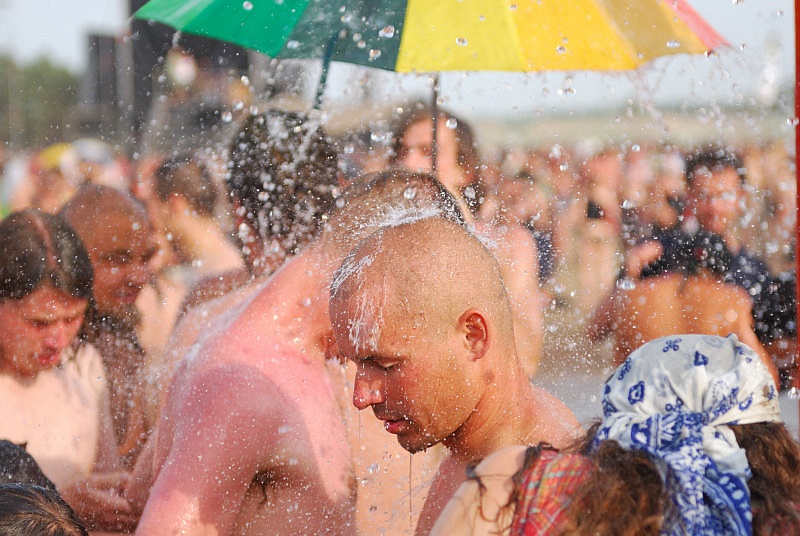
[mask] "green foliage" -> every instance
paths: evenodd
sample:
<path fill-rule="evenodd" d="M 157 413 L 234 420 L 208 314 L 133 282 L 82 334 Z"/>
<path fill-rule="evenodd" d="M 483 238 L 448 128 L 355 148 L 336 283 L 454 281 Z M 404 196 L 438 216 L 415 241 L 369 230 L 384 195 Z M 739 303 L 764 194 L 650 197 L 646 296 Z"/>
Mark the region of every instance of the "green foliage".
<path fill-rule="evenodd" d="M 35 148 L 63 140 L 66 128 L 78 102 L 78 78 L 65 69 L 54 65 L 48 59 L 40 59 L 32 63 L 20 66 L 7 56 L 0 56 L 0 127 L 0 142 L 11 142 L 12 146 Z"/>

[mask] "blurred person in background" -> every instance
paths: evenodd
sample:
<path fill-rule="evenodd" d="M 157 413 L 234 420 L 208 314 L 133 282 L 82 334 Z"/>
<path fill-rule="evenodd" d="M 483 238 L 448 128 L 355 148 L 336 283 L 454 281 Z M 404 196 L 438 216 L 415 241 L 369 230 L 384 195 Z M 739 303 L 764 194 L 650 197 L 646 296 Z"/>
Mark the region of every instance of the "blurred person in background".
<path fill-rule="evenodd" d="M 55 214 L 75 192 L 82 182 L 78 165 L 78 156 L 76 150 L 68 143 L 58 143 L 49 146 L 35 153 L 30 159 L 27 176 L 16 186 L 11 195 L 10 206 L 11 210 L 21 210 L 25 208 L 38 208 L 48 213 Z"/>
<path fill-rule="evenodd" d="M 148 357 L 137 336 L 136 329 L 140 316 L 136 301 L 141 291 L 154 275 L 149 264 L 157 249 L 152 237 L 150 222 L 143 206 L 132 196 L 112 188 L 88 183 L 83 186 L 63 208 L 61 214 L 75 230 L 87 249 L 95 275 L 93 286 L 94 304 L 84 335 L 101 352 L 105 372 L 109 383 L 112 417 L 123 467 L 127 469 L 132 467 L 148 435 L 152 424 L 146 421 L 144 407 L 145 368 Z"/>
<path fill-rule="evenodd" d="M 160 237 L 164 251 L 160 251 L 161 266 L 153 266 L 154 277 L 137 298 L 137 306 L 142 313 L 137 329 L 139 340 L 150 356 L 160 356 L 166 351 L 167 341 L 180 313 L 189 288 L 203 277 L 231 270 L 243 270 L 241 251 L 217 219 L 218 199 L 217 190 L 206 167 L 199 157 L 188 152 L 163 158 L 152 173 L 152 196 L 145 198 L 149 216 L 153 225 L 154 235 Z"/>
<path fill-rule="evenodd" d="M 406 110 L 395 122 L 393 145 L 389 163 L 422 172 L 432 172 L 434 168 L 437 178 L 461 205 L 462 211 L 470 224 L 491 244 L 491 250 L 498 260 L 513 304 L 515 333 L 519 354 L 529 378 L 535 376 L 541 355 L 543 335 L 542 309 L 544 300 L 539 284 L 539 258 L 534 237 L 517 221 L 495 221 L 495 211 L 484 207 L 494 206 L 494 199 L 488 203 L 487 187 L 482 177 L 483 169 L 472 128 L 466 122 L 443 110 L 438 111 L 436 123 L 436 166 L 433 162 L 434 134 L 433 111 L 428 107 L 411 103 Z"/>

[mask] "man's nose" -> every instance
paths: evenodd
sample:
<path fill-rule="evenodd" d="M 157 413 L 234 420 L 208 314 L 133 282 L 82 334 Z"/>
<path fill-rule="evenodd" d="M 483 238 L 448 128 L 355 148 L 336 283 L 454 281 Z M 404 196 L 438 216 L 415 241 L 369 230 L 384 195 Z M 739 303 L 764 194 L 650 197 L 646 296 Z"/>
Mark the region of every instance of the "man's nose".
<path fill-rule="evenodd" d="M 384 399 L 383 388 L 383 383 L 381 379 L 375 375 L 369 374 L 363 371 L 358 371 L 355 377 L 353 399 L 353 405 L 360 410 L 366 409 L 370 406 L 381 403 Z"/>
<path fill-rule="evenodd" d="M 67 347 L 71 341 L 71 331 L 65 322 L 55 322 L 49 326 L 49 327 L 45 343 L 50 347 L 59 351 Z"/>

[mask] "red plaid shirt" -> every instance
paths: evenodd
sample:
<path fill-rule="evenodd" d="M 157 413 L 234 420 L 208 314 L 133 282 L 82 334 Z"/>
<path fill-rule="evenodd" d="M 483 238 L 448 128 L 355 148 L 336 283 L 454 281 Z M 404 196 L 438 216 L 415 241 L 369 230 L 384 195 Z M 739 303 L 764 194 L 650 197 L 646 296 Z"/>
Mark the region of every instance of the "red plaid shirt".
<path fill-rule="evenodd" d="M 551 450 L 543 449 L 533 466 L 528 469 L 524 475 L 510 532 L 511 536 L 532 536 L 561 534 L 569 521 L 566 515 L 566 511 L 581 484 L 589 478 L 593 469 L 592 463 L 583 456 L 576 454 L 564 454 Z"/>

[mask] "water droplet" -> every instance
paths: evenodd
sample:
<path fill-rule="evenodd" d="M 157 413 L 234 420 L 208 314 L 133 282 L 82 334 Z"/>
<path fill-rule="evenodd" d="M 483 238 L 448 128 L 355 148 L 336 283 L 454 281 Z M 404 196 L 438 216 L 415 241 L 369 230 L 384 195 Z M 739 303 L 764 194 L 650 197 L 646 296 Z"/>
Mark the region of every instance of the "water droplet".
<path fill-rule="evenodd" d="M 306 297 L 302 299 L 302 304 L 304 307 L 308 307 L 310 306 L 312 302 L 311 298 L 307 297 Z"/>
<path fill-rule="evenodd" d="M 509 10 L 512 11 L 516 11 L 517 9 L 517 4 L 510 4 L 509 6 Z"/>
<path fill-rule="evenodd" d="M 559 54 L 565 54 L 567 50 L 565 46 L 561 45 L 560 45 L 556 48 L 556 52 Z"/>
<path fill-rule="evenodd" d="M 348 154 L 353 154 L 355 150 L 355 147 L 353 143 L 348 143 L 344 145 L 343 150 L 344 153 L 350 155 Z"/>
<path fill-rule="evenodd" d="M 787 394 L 789 399 L 796 400 L 800 399 L 800 390 L 796 387 L 792 387 L 788 390 Z"/>
<path fill-rule="evenodd" d="M 791 118 L 787 118 L 787 124 L 789 124 L 791 126 L 797 126 L 800 121 L 797 117 L 789 117 Z"/>
<path fill-rule="evenodd" d="M 458 37 L 457 39 L 456 37 L 456 44 L 459 46 L 464 47 L 468 45 L 468 41 L 466 38 L 462 37 Z"/>
<path fill-rule="evenodd" d="M 344 13 L 341 18 L 341 22 L 346 24 L 350 22 L 351 22 L 352 18 L 353 18 L 352 13 L 347 12 L 349 13 Z"/>
<path fill-rule="evenodd" d="M 395 33 L 395 27 L 392 25 L 388 25 L 386 26 L 385 26 L 379 30 L 379 37 L 389 39 L 394 37 Z"/>
<path fill-rule="evenodd" d="M 337 208 L 343 208 L 345 205 L 345 200 L 342 198 L 338 198 L 335 202 Z"/>
<path fill-rule="evenodd" d="M 364 49 L 366 46 L 366 42 L 363 40 L 359 40 L 356 45 L 358 49 Z"/>
<path fill-rule="evenodd" d="M 372 463 L 374 464 L 369 465 L 368 470 L 369 474 L 373 474 L 377 473 L 379 469 L 379 465 L 376 463 Z"/>
<path fill-rule="evenodd" d="M 671 49 L 677 48 L 680 46 L 680 42 L 674 39 L 672 40 L 667 41 L 666 46 Z"/>
<path fill-rule="evenodd" d="M 245 11 L 252 11 L 253 7 L 253 5 L 251 1 L 247 0 L 243 2 L 242 6 Z"/>
<path fill-rule="evenodd" d="M 621 290 L 632 290 L 636 288 L 636 284 L 634 280 L 626 277 L 618 280 L 616 286 Z"/>
<path fill-rule="evenodd" d="M 445 123 L 447 128 L 451 129 L 455 129 L 458 125 L 457 119 L 456 119 L 452 117 L 447 119 L 446 123 Z"/>
<path fill-rule="evenodd" d="M 300 42 L 296 40 L 291 40 L 286 43 L 286 48 L 292 50 L 299 48 L 300 44 Z"/>
<path fill-rule="evenodd" d="M 287 425 L 283 425 L 278 428 L 278 433 L 281 434 L 285 434 L 291 431 L 292 427 Z"/>
<path fill-rule="evenodd" d="M 415 198 L 417 192 L 416 188 L 412 187 L 410 187 L 405 190 L 404 189 L 403 195 L 406 200 L 411 200 Z"/>
<path fill-rule="evenodd" d="M 222 121 L 227 123 L 231 122 L 233 118 L 233 113 L 229 110 L 224 110 L 221 115 Z"/>
<path fill-rule="evenodd" d="M 636 208 L 636 203 L 633 201 L 629 199 L 624 199 L 622 203 L 621 208 L 627 210 L 631 209 Z"/>
<path fill-rule="evenodd" d="M 370 136 L 371 141 L 376 142 L 382 142 L 386 140 L 386 134 L 385 132 L 377 131 L 373 131 Z"/>
<path fill-rule="evenodd" d="M 379 49 L 370 49 L 369 54 L 369 61 L 373 61 L 381 57 L 381 50 Z"/>

